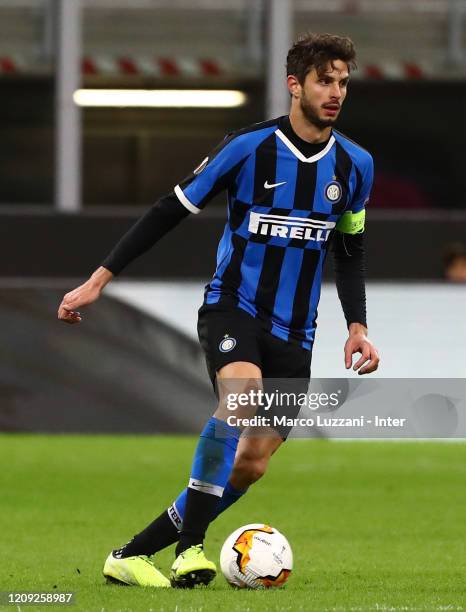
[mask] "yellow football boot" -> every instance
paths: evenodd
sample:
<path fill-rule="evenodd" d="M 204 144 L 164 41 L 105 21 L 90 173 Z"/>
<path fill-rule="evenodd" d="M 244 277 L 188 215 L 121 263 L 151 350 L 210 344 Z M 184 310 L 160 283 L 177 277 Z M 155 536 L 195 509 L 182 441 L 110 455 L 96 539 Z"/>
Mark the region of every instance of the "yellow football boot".
<path fill-rule="evenodd" d="M 118 558 L 114 556 L 112 551 L 107 558 L 103 570 L 103 574 L 106 578 L 108 582 L 112 582 L 134 586 L 165 588 L 170 587 L 170 581 L 156 568 L 151 560 L 146 555 L 133 556 L 125 558 Z"/>
<path fill-rule="evenodd" d="M 180 554 L 176 559 L 171 568 L 170 580 L 173 587 L 184 588 L 191 588 L 200 584 L 207 585 L 216 577 L 216 565 L 205 557 L 202 545 L 200 545 L 192 546 Z"/>

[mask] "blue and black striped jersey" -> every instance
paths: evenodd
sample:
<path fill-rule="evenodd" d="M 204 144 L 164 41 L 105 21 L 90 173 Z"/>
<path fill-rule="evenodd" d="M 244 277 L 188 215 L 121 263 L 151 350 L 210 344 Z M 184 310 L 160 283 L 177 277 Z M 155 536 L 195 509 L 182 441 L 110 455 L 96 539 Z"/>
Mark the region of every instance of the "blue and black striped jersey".
<path fill-rule="evenodd" d="M 360 213 L 368 201 L 373 179 L 373 162 L 370 153 L 334 129 L 330 139 L 316 150 L 316 146 L 302 141 L 292 130 L 289 118 L 285 116 L 232 133 L 207 157 L 195 171 L 174 189 L 178 199 L 190 212 L 199 213 L 211 198 L 223 190 L 227 191 L 228 217 L 218 248 L 216 270 L 205 291 L 204 306 L 234 305 L 259 318 L 272 334 L 285 340 L 298 343 L 310 350 L 314 339 L 323 268 L 329 242 L 337 224 L 345 212 Z"/>

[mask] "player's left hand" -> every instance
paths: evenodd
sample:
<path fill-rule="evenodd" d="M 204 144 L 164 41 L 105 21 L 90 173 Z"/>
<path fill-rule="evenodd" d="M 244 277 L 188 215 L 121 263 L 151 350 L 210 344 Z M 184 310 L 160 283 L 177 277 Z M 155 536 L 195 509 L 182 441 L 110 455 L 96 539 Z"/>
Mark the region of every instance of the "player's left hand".
<path fill-rule="evenodd" d="M 345 365 L 347 369 L 352 368 L 353 355 L 360 352 L 361 356 L 353 366 L 353 370 L 358 372 L 359 375 L 371 373 L 377 370 L 379 362 L 379 355 L 376 348 L 366 335 L 366 330 L 362 325 L 356 324 L 351 324 L 349 337 L 345 344 L 344 350 L 345 358 Z"/>

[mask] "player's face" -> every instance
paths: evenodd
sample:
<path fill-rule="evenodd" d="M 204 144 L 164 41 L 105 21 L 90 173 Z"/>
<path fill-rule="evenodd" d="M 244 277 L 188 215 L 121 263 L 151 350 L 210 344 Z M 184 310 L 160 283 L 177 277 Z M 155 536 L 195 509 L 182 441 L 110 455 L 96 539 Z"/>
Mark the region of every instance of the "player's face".
<path fill-rule="evenodd" d="M 336 121 L 340 113 L 341 108 L 346 96 L 349 78 L 349 74 L 347 64 L 340 60 L 335 60 L 327 66 L 327 70 L 319 75 L 314 68 L 307 74 L 303 85 L 300 92 L 300 104 L 302 112 L 309 122 L 320 128 L 331 127 Z"/>

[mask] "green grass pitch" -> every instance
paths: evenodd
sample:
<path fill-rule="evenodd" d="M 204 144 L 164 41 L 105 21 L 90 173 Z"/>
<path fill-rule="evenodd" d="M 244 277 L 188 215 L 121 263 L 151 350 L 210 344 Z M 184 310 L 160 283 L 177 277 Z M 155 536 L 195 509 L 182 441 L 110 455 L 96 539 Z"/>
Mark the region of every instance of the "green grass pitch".
<path fill-rule="evenodd" d="M 139 589 L 105 584 L 100 570 L 110 549 L 125 542 L 170 503 L 186 482 L 196 438 L 180 437 L 0 435 L 0 520 L 1 526 L 0 591 L 74 591 L 77 595 L 74 610 L 135 611 L 256 610 L 465 610 L 466 564 L 466 444 L 290 441 L 273 457 L 269 473 L 239 502 L 217 520 L 209 529 L 206 549 L 208 556 L 217 562 L 222 541 L 235 528 L 250 522 L 268 522 L 286 534 L 294 550 L 295 569 L 285 589 L 273 591 L 236 591 L 230 588 L 220 574 L 211 586 L 192 591 Z M 167 572 L 173 557 L 173 548 L 157 555 L 157 565 Z"/>

